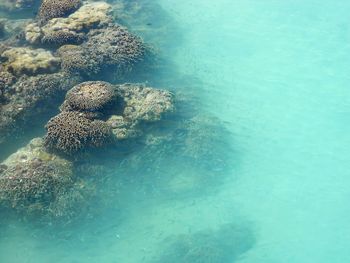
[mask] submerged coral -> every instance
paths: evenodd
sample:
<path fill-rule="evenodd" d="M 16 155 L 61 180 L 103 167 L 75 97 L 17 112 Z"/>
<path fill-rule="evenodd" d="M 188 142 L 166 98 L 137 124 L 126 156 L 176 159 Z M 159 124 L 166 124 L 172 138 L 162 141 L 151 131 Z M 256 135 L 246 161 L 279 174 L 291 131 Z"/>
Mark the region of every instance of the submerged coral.
<path fill-rule="evenodd" d="M 85 182 L 77 179 L 73 171 L 73 164 L 69 161 L 49 152 L 45 149 L 43 139 L 39 138 L 35 138 L 26 146 L 20 149 L 5 160 L 0 166 L 0 208 L 4 207 L 20 213 L 25 217 L 30 216 L 41 217 L 45 217 L 51 220 L 55 220 L 62 219 L 65 224 L 79 215 L 87 206 L 87 202 L 94 194 L 94 189 Z"/>
<path fill-rule="evenodd" d="M 109 117 L 107 121 L 112 128 L 117 139 L 127 139 L 137 137 L 142 134 L 142 129 L 140 125 L 146 122 L 152 122 L 159 121 L 163 114 L 174 110 L 173 96 L 169 91 L 156 89 L 145 86 L 141 84 L 125 84 L 115 86 L 119 97 L 123 99 L 122 107 L 119 110 L 120 112 Z"/>
<path fill-rule="evenodd" d="M 82 113 L 76 112 L 63 112 L 49 120 L 46 126 L 47 130 L 47 134 L 45 137 L 45 145 L 50 149 L 70 155 L 81 151 L 90 147 L 101 147 L 111 142 L 112 138 L 110 129 L 108 125 L 101 121 L 93 121 L 85 117 Z"/>
<path fill-rule="evenodd" d="M 101 112 L 110 107 L 114 104 L 115 100 L 115 92 L 114 87 L 110 84 L 106 82 L 98 81 L 87 81 L 89 82 L 84 82 L 74 87 L 67 92 L 66 96 L 65 101 L 61 108 L 62 111 L 69 111 L 92 112 Z"/>
<path fill-rule="evenodd" d="M 58 52 L 62 59 L 62 66 L 64 70 L 73 73 L 78 73 L 89 77 L 93 77 L 102 72 L 108 68 L 116 69 L 116 74 L 121 75 L 126 72 L 129 72 L 135 65 L 137 63 L 143 60 L 147 53 L 147 48 L 140 38 L 135 36 L 119 25 L 115 25 L 104 28 L 91 30 L 87 35 L 87 40 L 78 47 L 70 45 L 61 47 Z"/>
<path fill-rule="evenodd" d="M 129 71 L 133 68 L 134 64 L 140 61 L 145 57 L 147 50 L 146 46 L 140 38 L 130 33 L 127 29 L 122 27 L 118 25 L 114 25 L 109 27 L 101 29 L 92 30 L 88 35 L 88 41 L 82 45 L 86 49 L 87 49 L 92 58 L 100 56 L 104 56 L 102 68 L 106 66 L 115 66 L 120 71 Z"/>
<path fill-rule="evenodd" d="M 101 58 L 96 58 L 92 59 L 88 53 L 83 47 L 75 45 L 64 45 L 58 49 L 58 53 L 62 61 L 61 66 L 64 71 L 72 74 L 77 73 L 84 76 L 96 75 L 100 70 L 100 66 L 104 60 Z"/>
<path fill-rule="evenodd" d="M 41 139 L 35 139 L 28 146 L 19 150 L 2 163 L 2 167 L 5 167 L 0 175 L 0 204 L 7 207 L 23 212 L 30 212 L 41 213 L 48 209 L 53 202 L 68 189 L 73 186 L 73 181 L 72 164 L 68 161 L 47 152 L 43 149 Z"/>
<path fill-rule="evenodd" d="M 7 60 L 3 65 L 6 70 L 18 76 L 25 74 L 28 75 L 34 75 L 54 72 L 58 70 L 60 65 L 60 59 L 53 56 L 51 52 L 43 49 L 35 49 L 20 47 L 12 48 L 5 51 L 0 55 Z"/>
<path fill-rule="evenodd" d="M 6 71 L 0 71 L 0 103 L 2 103 L 8 99 L 8 93 L 11 87 L 11 86 L 15 81 L 15 77 L 10 73 Z"/>
<path fill-rule="evenodd" d="M 81 5 L 81 0 L 43 0 L 39 10 L 39 15 L 40 19 L 45 20 L 45 21 L 54 18 L 67 16 L 77 10 Z"/>
<path fill-rule="evenodd" d="M 78 10 L 67 17 L 61 18 L 53 18 L 47 21 L 46 25 L 42 25 L 38 22 L 35 22 L 28 24 L 25 30 L 25 39 L 31 44 L 42 44 L 55 45 L 74 44 L 82 42 L 86 38 L 86 34 L 89 30 L 102 27 L 107 25 L 111 22 L 111 18 L 108 14 L 111 6 L 104 2 L 94 2 L 90 3 L 87 3 L 80 7 Z"/>
<path fill-rule="evenodd" d="M 173 96 L 169 91 L 152 88 L 141 84 L 124 84 L 117 86 L 117 90 L 120 95 L 124 100 L 125 105 L 124 109 L 123 114 L 126 118 L 135 122 L 152 122 L 157 121 L 161 119 L 162 114 L 172 111 L 174 109 Z"/>
<path fill-rule="evenodd" d="M 3 94 L 4 102 L 0 106 L 0 116 L 1 120 L 0 125 L 0 144 L 4 143 L 9 136 L 13 136 L 23 129 L 26 123 L 30 122 L 34 123 L 42 121 L 43 116 L 45 116 L 56 110 L 68 89 L 78 83 L 80 80 L 79 78 L 70 76 L 64 73 L 56 73 L 54 74 L 45 74 L 34 76 L 22 76 L 17 81 L 7 85 L 4 85 Z M 7 81 L 13 81 L 13 77 L 6 72 L 5 74 Z"/>

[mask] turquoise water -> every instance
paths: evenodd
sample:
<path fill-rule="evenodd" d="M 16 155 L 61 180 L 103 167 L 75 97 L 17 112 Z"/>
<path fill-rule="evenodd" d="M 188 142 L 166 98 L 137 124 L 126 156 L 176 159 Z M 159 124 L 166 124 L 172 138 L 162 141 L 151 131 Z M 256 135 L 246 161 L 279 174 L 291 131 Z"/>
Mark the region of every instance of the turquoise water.
<path fill-rule="evenodd" d="M 107 207 L 96 213 L 89 214 L 77 224 L 67 227 L 39 226 L 9 218 L 1 228 L 0 247 L 0 262 L 133 262 L 181 262 L 182 245 L 205 242 L 203 247 L 220 245 L 223 259 L 200 261 L 199 257 L 187 262 L 240 262 L 244 263 L 317 262 L 349 262 L 350 209 L 347 203 L 350 197 L 349 144 L 350 76 L 350 32 L 349 21 L 350 1 L 314 1 L 204 0 L 182 1 L 158 0 L 143 2 L 151 14 L 148 28 L 130 19 L 135 31 L 157 47 L 162 58 L 161 68 L 146 77 L 151 85 L 172 89 L 186 100 L 178 108 L 185 115 L 194 108 L 201 113 L 193 130 L 196 139 L 188 142 L 184 149 L 176 139 L 118 160 L 112 156 L 107 165 L 97 167 L 96 175 L 107 176 L 98 195 L 104 199 Z M 186 151 L 201 148 L 199 158 L 186 160 Z M 210 248 L 196 255 L 210 254 Z M 180 128 L 175 134 L 182 140 Z M 95 211 L 100 207 L 98 203 L 93 207 Z"/>

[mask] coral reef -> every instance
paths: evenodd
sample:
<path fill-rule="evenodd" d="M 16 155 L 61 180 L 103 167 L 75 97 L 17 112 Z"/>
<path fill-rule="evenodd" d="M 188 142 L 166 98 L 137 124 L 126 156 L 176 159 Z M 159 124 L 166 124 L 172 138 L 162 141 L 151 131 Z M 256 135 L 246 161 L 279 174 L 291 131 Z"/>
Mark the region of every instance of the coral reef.
<path fill-rule="evenodd" d="M 116 79 L 120 83 L 124 74 L 129 72 L 146 57 L 150 50 L 139 37 L 135 36 L 122 26 L 114 24 L 110 5 L 105 2 L 73 0 L 42 0 L 36 20 L 0 20 L 0 144 L 3 150 L 0 159 L 13 148 L 7 146 L 17 139 L 27 139 L 17 135 L 22 133 L 32 137 L 36 129 L 46 124 L 47 133 L 43 139 L 34 139 L 25 147 L 20 149 L 0 164 L 0 209 L 6 208 L 28 215 L 43 215 L 53 217 L 73 217 L 80 213 L 78 208 L 86 208 L 86 201 L 93 191 L 94 186 L 88 186 L 86 181 L 76 176 L 72 160 L 82 162 L 82 159 L 95 158 L 88 152 L 110 145 L 115 147 L 103 148 L 108 152 L 117 152 L 131 143 L 123 139 L 139 137 L 151 127 L 150 123 L 159 121 L 165 113 L 173 110 L 173 97 L 171 93 L 137 84 L 114 85 L 101 80 Z M 39 0 L 6 0 L 0 2 L 0 8 L 6 5 L 8 10 L 39 7 Z M 59 103 L 61 112 L 50 119 L 56 113 Z M 83 82 L 83 80 L 99 80 Z M 33 133 L 29 135 L 28 129 Z"/>
<path fill-rule="evenodd" d="M 102 112 L 111 107 L 115 102 L 115 91 L 113 85 L 106 82 L 98 81 L 91 81 L 87 82 L 84 82 L 74 87 L 67 92 L 64 104 L 61 107 L 61 111 L 69 111 L 92 112 Z"/>
<path fill-rule="evenodd" d="M 87 42 L 82 45 L 88 52 L 92 58 L 103 56 L 103 63 L 100 67 L 111 66 L 115 66 L 117 70 L 122 72 L 131 70 L 136 62 L 140 62 L 145 56 L 147 52 L 147 48 L 140 38 L 135 36 L 119 25 L 114 25 L 106 28 L 93 30 L 89 32 Z"/>
<path fill-rule="evenodd" d="M 39 15 L 40 19 L 45 21 L 49 20 L 53 18 L 63 17 L 68 15 L 72 13 L 78 9 L 81 5 L 82 4 L 81 0 L 43 0 L 39 10 Z"/>
<path fill-rule="evenodd" d="M 41 212 L 48 209 L 58 196 L 63 194 L 66 190 L 73 186 L 73 181 L 72 164 L 68 161 L 47 152 L 42 148 L 42 139 L 33 139 L 30 144 L 16 152 L 1 164 L 3 170 L 0 175 L 0 204 L 7 207 L 20 211 Z"/>
<path fill-rule="evenodd" d="M 164 113 L 171 112 L 174 108 L 173 97 L 170 92 L 147 87 L 141 84 L 134 84 L 112 85 L 106 82 L 98 81 L 88 81 L 77 85 L 67 92 L 66 99 L 59 109 L 63 112 L 70 112 L 75 111 L 80 113 L 80 116 L 90 120 L 99 119 L 106 120 L 106 124 L 111 128 L 116 139 L 121 140 L 134 138 L 143 134 L 141 126 L 148 122 L 152 122 L 159 121 Z"/>
<path fill-rule="evenodd" d="M 43 139 L 39 138 L 34 138 L 29 144 L 7 158 L 0 166 L 0 207 L 5 207 L 20 213 L 25 216 L 45 217 L 51 220 L 63 219 L 65 224 L 81 213 L 87 206 L 87 200 L 91 198 L 94 194 L 94 188 L 75 176 L 73 170 L 73 164 L 69 161 L 49 152 L 45 150 Z"/>
<path fill-rule="evenodd" d="M 60 99 L 63 99 L 66 92 L 70 87 L 80 82 L 80 78 L 70 76 L 64 73 L 45 74 L 34 76 L 22 76 L 14 83 L 14 77 L 9 73 L 5 71 L 0 73 L 0 75 L 5 75 L 4 79 L 0 79 L 0 83 L 2 94 L 2 102 L 0 105 L 0 144 L 4 143 L 9 136 L 13 136 L 19 132 L 29 121 L 34 122 L 37 120 L 41 120 L 45 116 L 56 110 L 60 102 Z"/>
<path fill-rule="evenodd" d="M 25 30 L 25 39 L 31 44 L 42 44 L 53 45 L 74 44 L 79 43 L 84 40 L 88 31 L 95 28 L 99 28 L 107 25 L 111 22 L 111 18 L 108 14 L 111 6 L 104 2 L 94 2 L 90 3 L 87 3 L 80 7 L 78 10 L 67 17 L 63 18 L 55 18 L 48 20 L 46 24 L 42 26 L 40 22 L 35 22 L 28 24 Z"/>
<path fill-rule="evenodd" d="M 64 45 L 58 49 L 58 53 L 62 61 L 61 66 L 64 71 L 73 74 L 77 73 L 85 77 L 88 77 L 92 75 L 96 75 L 100 70 L 100 66 L 104 62 L 102 57 L 91 59 L 91 57 L 87 50 L 80 46 L 74 45 Z"/>
<path fill-rule="evenodd" d="M 104 28 L 91 30 L 87 35 L 87 40 L 78 47 L 70 45 L 61 47 L 58 52 L 62 59 L 62 66 L 64 70 L 73 73 L 78 73 L 88 77 L 93 77 L 109 68 L 115 69 L 117 75 L 122 75 L 126 72 L 131 71 L 135 64 L 143 60 L 147 53 L 147 48 L 140 38 L 135 36 L 119 25 L 115 25 Z"/>
<path fill-rule="evenodd" d="M 54 72 L 58 70 L 60 65 L 60 59 L 53 56 L 51 52 L 43 49 L 34 49 L 23 47 L 15 47 L 4 51 L 1 55 L 2 58 L 6 59 L 6 63 L 3 63 L 3 67 L 8 71 L 12 73 L 17 76 L 24 75 L 22 74 L 30 75 L 34 75 Z"/>
<path fill-rule="evenodd" d="M 171 111 L 174 109 L 173 98 L 172 94 L 169 91 L 151 88 L 141 84 L 125 84 L 117 86 L 117 90 L 122 98 L 123 97 L 125 104 L 123 115 L 134 122 L 138 122 L 143 121 L 148 122 L 152 122 L 160 120 L 163 113 Z"/>
<path fill-rule="evenodd" d="M 10 73 L 6 71 L 0 71 L 0 103 L 2 103 L 6 101 L 7 100 L 8 92 L 9 91 L 11 86 L 15 81 L 15 77 Z"/>
<path fill-rule="evenodd" d="M 152 122 L 159 121 L 164 113 L 170 112 L 174 110 L 173 96 L 169 91 L 156 89 L 145 86 L 141 84 L 125 84 L 121 85 L 117 85 L 116 89 L 118 94 L 123 100 L 123 106 L 120 114 L 112 115 L 106 122 L 110 124 L 117 139 L 127 139 L 140 136 L 142 133 L 140 125 L 146 122 Z"/>
<path fill-rule="evenodd" d="M 91 147 L 100 147 L 110 143 L 112 139 L 110 127 L 105 122 L 99 121 L 93 121 L 85 117 L 82 113 L 76 112 L 63 112 L 50 119 L 46 126 L 47 130 L 47 133 L 45 137 L 45 145 L 50 149 L 66 154 L 71 155 Z"/>

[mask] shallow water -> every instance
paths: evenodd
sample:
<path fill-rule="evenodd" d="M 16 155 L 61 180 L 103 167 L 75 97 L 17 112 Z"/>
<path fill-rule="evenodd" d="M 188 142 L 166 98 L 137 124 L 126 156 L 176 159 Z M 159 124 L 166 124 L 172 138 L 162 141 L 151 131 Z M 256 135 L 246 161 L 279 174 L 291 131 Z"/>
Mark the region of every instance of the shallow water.
<path fill-rule="evenodd" d="M 182 1 L 159 0 L 155 1 L 141 1 L 150 13 L 147 26 L 132 19 L 125 21 L 132 29 L 154 45 L 162 58 L 154 72 L 137 77 L 146 80 L 153 86 L 169 88 L 180 97 L 178 109 L 181 114 L 163 123 L 164 130 L 176 138 L 150 147 L 143 147 L 122 156 L 110 156 L 108 162 L 97 163 L 96 176 L 105 176 L 97 194 L 104 204 L 101 209 L 100 203 L 91 204 L 93 211 L 72 226 L 36 225 L 10 218 L 0 228 L 0 262 L 165 262 L 299 262 L 348 262 L 350 258 L 348 246 L 350 239 L 350 210 L 346 201 L 350 198 L 349 153 L 348 117 L 350 98 L 348 69 L 350 65 L 350 34 L 348 17 L 350 3 L 343 1 L 290 1 L 226 0 L 210 1 L 204 0 Z M 172 127 L 176 122 L 191 118 L 189 131 Z"/>

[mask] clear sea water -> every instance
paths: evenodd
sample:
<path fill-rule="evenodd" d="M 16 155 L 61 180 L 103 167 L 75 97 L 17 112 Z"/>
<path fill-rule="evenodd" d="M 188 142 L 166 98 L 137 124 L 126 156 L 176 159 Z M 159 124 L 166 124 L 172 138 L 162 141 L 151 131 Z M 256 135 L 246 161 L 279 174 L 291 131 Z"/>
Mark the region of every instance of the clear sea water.
<path fill-rule="evenodd" d="M 168 88 L 186 99 L 186 108 L 178 107 L 183 111 L 194 108 L 202 115 L 196 119 L 199 128 L 194 128 L 194 139 L 187 142 L 187 148 L 179 150 L 174 141 L 125 157 L 125 161 L 115 161 L 113 155 L 107 170 L 99 175 L 109 178 L 98 194 L 108 200 L 108 208 L 82 219 L 79 223 L 69 227 L 41 226 L 9 219 L 0 229 L 0 263 L 52 262 L 63 263 L 98 262 L 136 263 L 141 262 L 183 262 L 181 244 L 205 243 L 197 257 L 185 262 L 296 263 L 350 263 L 350 207 L 348 203 L 350 196 L 350 116 L 350 2 L 343 0 L 332 1 L 298 0 L 177 0 L 140 0 L 147 13 L 147 25 L 131 19 L 128 24 L 158 49 L 162 67 L 146 78 L 152 86 Z M 186 160 L 185 150 L 199 148 L 201 153 L 194 161 Z M 221 260 L 210 259 L 211 247 L 225 258 Z"/>

